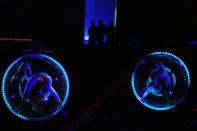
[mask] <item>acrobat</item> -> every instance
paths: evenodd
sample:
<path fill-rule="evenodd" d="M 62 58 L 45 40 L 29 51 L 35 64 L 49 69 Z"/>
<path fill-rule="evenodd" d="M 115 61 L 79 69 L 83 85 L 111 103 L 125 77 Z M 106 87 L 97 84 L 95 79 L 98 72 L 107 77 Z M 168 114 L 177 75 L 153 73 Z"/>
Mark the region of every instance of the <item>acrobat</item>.
<path fill-rule="evenodd" d="M 61 101 L 59 96 L 55 90 L 52 86 L 52 80 L 50 76 L 46 73 L 42 72 L 34 74 L 32 74 L 32 71 L 29 63 L 27 62 L 29 61 L 26 61 L 22 62 L 15 74 L 13 76 L 11 80 L 12 83 L 15 79 L 19 80 L 19 86 L 21 86 L 22 82 L 26 79 L 27 81 L 24 90 L 22 94 L 22 99 L 18 107 L 17 108 L 16 112 L 19 112 L 21 109 L 24 103 L 27 102 L 29 96 L 31 92 L 32 88 L 34 88 L 37 82 L 43 83 L 41 84 L 43 85 L 42 87 L 38 93 L 41 95 L 43 101 L 44 100 L 48 99 L 49 95 L 51 94 L 56 101 L 61 107 Z M 35 110 L 36 107 L 40 105 L 37 105 L 41 103 L 41 101 L 38 102 L 33 102 L 32 109 L 33 110 Z M 19 77 L 19 73 L 20 73 L 23 72 L 25 73 L 21 76 L 23 77 Z M 43 91 L 43 87 L 44 89 L 46 91 Z"/>
<path fill-rule="evenodd" d="M 166 70 L 164 65 L 163 65 L 161 61 L 159 61 L 155 63 L 155 67 L 156 67 L 155 69 L 151 69 L 150 72 L 148 79 L 149 82 L 144 90 L 143 90 L 141 98 L 143 99 L 147 97 L 150 93 L 158 92 L 162 93 L 162 95 L 166 98 L 168 103 L 172 103 L 170 101 L 170 97 L 172 93 L 172 84 L 170 76 Z"/>

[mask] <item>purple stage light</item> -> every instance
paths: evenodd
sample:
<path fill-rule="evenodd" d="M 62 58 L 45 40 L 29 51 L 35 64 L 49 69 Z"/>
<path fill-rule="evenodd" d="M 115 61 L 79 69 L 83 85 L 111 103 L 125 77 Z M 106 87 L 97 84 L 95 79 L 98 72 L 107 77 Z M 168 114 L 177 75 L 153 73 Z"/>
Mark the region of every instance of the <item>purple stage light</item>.
<path fill-rule="evenodd" d="M 15 96 L 13 93 L 11 97 L 12 98 L 13 98 L 14 100 Z"/>
<path fill-rule="evenodd" d="M 173 92 L 171 91 L 168 92 L 170 93 L 168 94 L 173 95 Z"/>
<path fill-rule="evenodd" d="M 44 97 L 44 101 L 48 101 L 48 100 L 47 96 L 45 99 Z"/>
<path fill-rule="evenodd" d="M 141 101 L 143 99 L 140 97 L 137 98 Z"/>
<path fill-rule="evenodd" d="M 55 77 L 55 81 L 58 81 L 60 79 L 57 77 Z"/>

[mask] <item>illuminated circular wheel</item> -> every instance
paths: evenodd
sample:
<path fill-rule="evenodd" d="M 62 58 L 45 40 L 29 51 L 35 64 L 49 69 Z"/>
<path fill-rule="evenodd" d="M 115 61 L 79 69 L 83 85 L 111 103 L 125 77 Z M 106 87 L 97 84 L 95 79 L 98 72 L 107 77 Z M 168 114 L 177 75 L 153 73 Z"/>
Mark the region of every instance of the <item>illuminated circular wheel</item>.
<path fill-rule="evenodd" d="M 15 115 L 25 120 L 36 121 L 40 121 L 48 119 L 54 116 L 63 108 L 67 101 L 69 93 L 69 80 L 66 72 L 62 66 L 56 60 L 49 56 L 43 54 L 35 53 L 27 54 L 15 60 L 7 69 L 3 77 L 2 84 L 2 95 L 5 103 L 9 110 Z"/>
<path fill-rule="evenodd" d="M 156 110 L 167 110 L 175 107 L 180 103 L 182 102 L 186 95 L 187 95 L 190 83 L 190 77 L 189 72 L 186 66 L 183 61 L 176 56 L 170 53 L 166 52 L 154 52 L 142 58 L 136 65 L 132 74 L 131 83 L 134 94 L 139 101 L 145 106 L 151 109 Z"/>

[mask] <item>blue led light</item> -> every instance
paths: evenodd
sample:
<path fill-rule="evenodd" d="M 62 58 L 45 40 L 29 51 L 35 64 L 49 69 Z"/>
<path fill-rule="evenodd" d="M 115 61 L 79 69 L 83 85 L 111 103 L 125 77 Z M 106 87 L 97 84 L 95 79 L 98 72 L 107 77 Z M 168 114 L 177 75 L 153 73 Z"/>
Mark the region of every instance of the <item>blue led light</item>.
<path fill-rule="evenodd" d="M 33 54 L 28 54 L 21 57 L 13 61 L 15 62 L 11 63 L 5 72 L 3 77 L 2 84 L 2 91 L 1 89 L 3 99 L 5 103 L 8 108 L 12 113 L 20 118 L 25 120 L 38 121 L 42 121 L 50 118 L 54 116 L 58 113 L 59 113 L 66 103 L 68 99 L 69 95 L 69 88 L 70 84 L 69 83 L 69 79 L 67 74 L 65 70 L 60 63 L 51 57 L 43 54 L 35 53 L 31 53 Z M 42 59 L 46 59 L 55 65 L 62 74 L 62 77 L 65 81 L 66 87 L 65 95 L 62 101 L 62 106 L 59 106 L 59 108 L 51 114 L 47 116 L 43 117 L 34 118 L 30 118 L 26 116 L 22 115 L 21 114 L 16 112 L 10 104 L 7 97 L 6 92 L 6 80 L 8 77 L 10 71 L 13 67 L 16 64 L 21 60 L 26 57 L 33 58 Z"/>
<path fill-rule="evenodd" d="M 142 100 L 142 99 L 138 93 L 136 89 L 135 82 L 135 78 L 136 72 L 138 69 L 140 65 L 144 63 L 144 58 L 151 57 L 151 56 L 155 56 L 160 55 L 158 56 L 164 55 L 169 57 L 173 57 L 173 59 L 177 60 L 181 63 L 180 66 L 182 66 L 184 70 L 186 73 L 187 86 L 189 89 L 190 83 L 190 77 L 189 72 L 185 64 L 181 59 L 174 55 L 170 53 L 166 52 L 153 52 L 155 53 L 151 53 L 146 56 L 139 61 L 136 65 L 133 71 L 131 78 L 131 84 L 133 92 L 136 97 L 139 101 L 140 103 L 149 108 L 154 110 L 158 110 L 160 111 L 164 110 L 168 110 L 175 107 L 176 105 L 171 105 L 167 106 L 161 105 L 156 105 L 156 106 L 153 104 L 147 101 Z M 176 84 L 176 78 L 174 73 L 172 73 L 173 85 L 174 87 Z M 185 97 L 187 95 L 188 91 L 188 89 L 182 98 L 181 98 L 177 104 L 178 105 Z M 169 93 L 172 95 L 173 92 Z M 168 70 L 169 72 L 169 69 Z"/>

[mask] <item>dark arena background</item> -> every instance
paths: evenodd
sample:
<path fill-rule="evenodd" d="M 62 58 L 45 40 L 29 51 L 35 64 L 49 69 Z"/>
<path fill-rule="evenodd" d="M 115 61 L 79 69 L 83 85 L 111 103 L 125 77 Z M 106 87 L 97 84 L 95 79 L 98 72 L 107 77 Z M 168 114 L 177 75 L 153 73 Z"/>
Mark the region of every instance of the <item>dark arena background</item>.
<path fill-rule="evenodd" d="M 153 130 L 157 131 L 162 130 L 178 130 L 182 129 L 191 130 L 197 130 L 197 77 L 194 75 L 197 74 L 197 13 L 197 1 L 193 0 L 159 0 L 155 1 L 139 0 L 108 0 L 103 1 L 94 0 L 94 8 L 88 8 L 87 5 L 91 0 L 50 1 L 46 0 L 0 0 L 0 75 L 1 81 L 8 66 L 17 58 L 25 54 L 37 52 L 49 55 L 59 61 L 67 71 L 70 83 L 70 91 L 68 100 L 62 111 L 52 118 L 48 120 L 37 122 L 27 121 L 23 120 L 12 114 L 5 104 L 1 96 L 0 109 L 1 130 L 34 131 L 101 131 L 105 130 L 112 131 L 138 131 Z M 147 108 L 138 101 L 133 93 L 131 85 L 131 76 L 135 65 L 139 59 L 150 53 L 156 51 L 165 51 L 174 54 L 184 61 L 187 66 L 190 73 L 191 81 L 189 91 L 184 100 L 177 107 L 164 111 L 158 111 Z M 100 18 L 107 28 L 109 21 L 113 21 L 115 28 L 115 36 L 112 42 L 106 41 L 102 44 L 90 45 L 84 31 L 90 27 L 85 27 L 87 21 L 95 20 L 96 27 Z M 95 13 L 89 12 L 93 17 L 89 17 L 88 12 L 95 9 Z M 115 5 L 107 8 L 111 4 Z M 98 14 L 99 10 L 103 13 Z M 113 12 L 111 14 L 106 12 Z"/>

